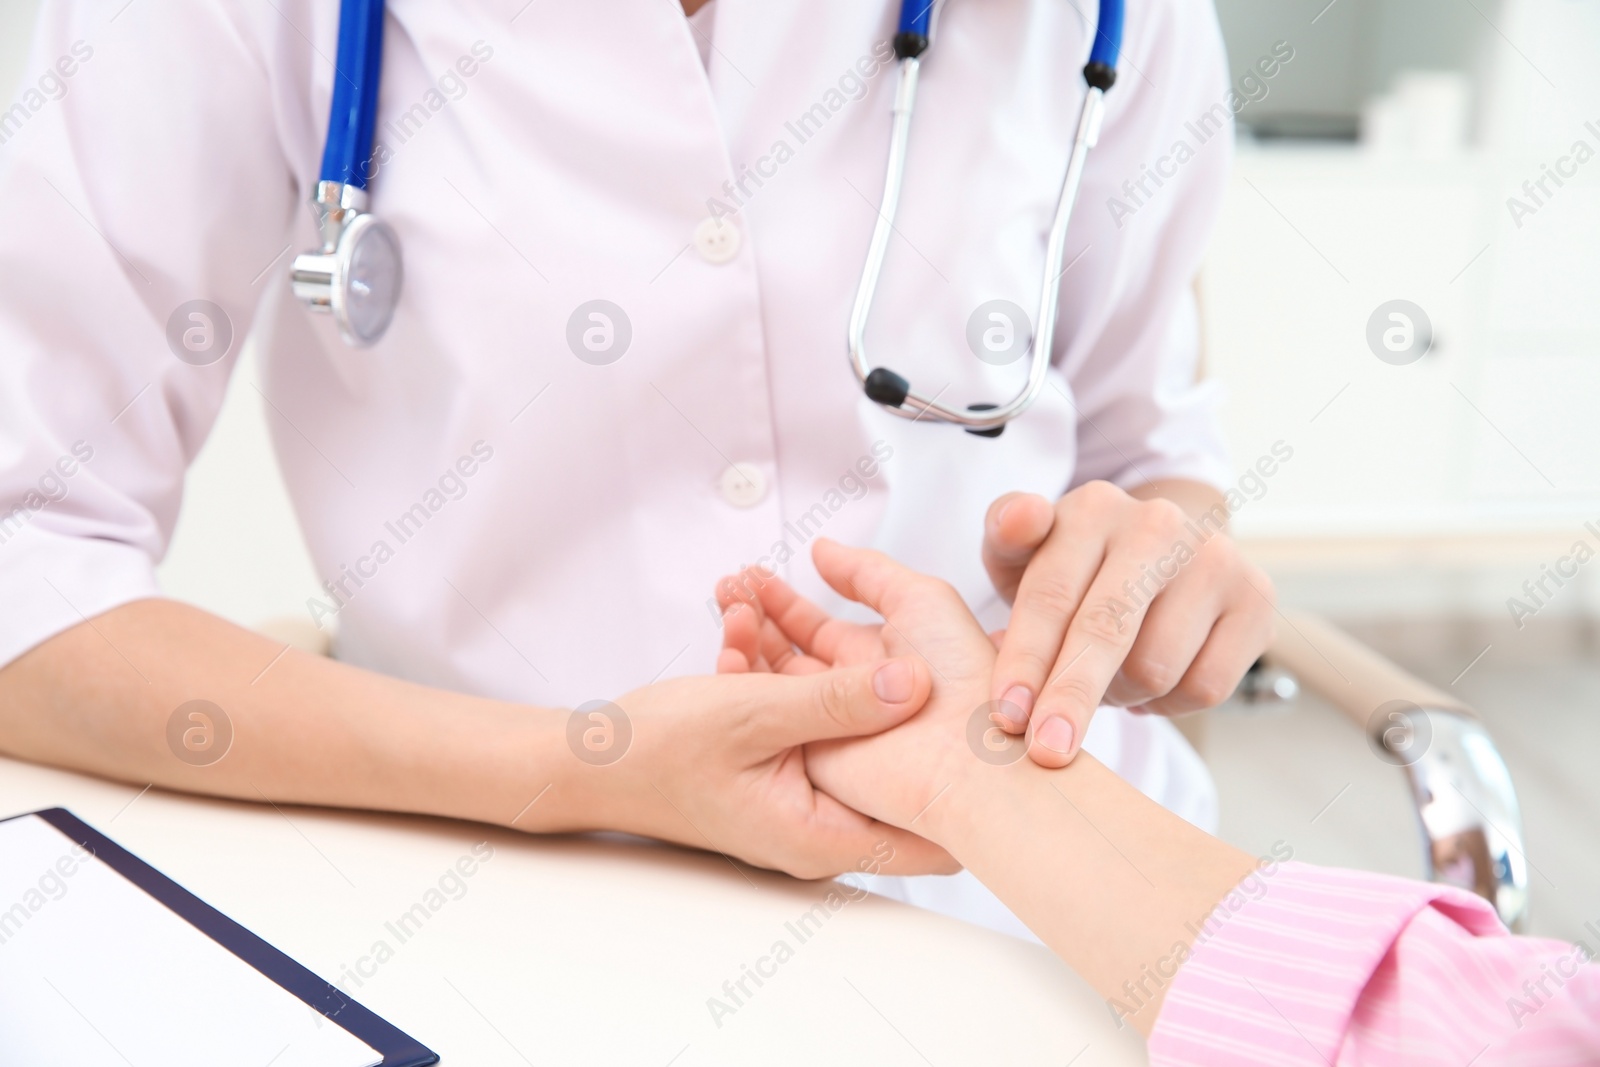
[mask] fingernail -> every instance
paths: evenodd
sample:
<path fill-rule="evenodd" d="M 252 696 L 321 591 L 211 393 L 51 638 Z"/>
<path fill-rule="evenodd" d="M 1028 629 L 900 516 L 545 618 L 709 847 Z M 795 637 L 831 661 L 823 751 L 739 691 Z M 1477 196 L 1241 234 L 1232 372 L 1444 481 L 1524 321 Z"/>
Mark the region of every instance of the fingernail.
<path fill-rule="evenodd" d="M 1040 744 L 1053 751 L 1065 755 L 1071 753 L 1074 736 L 1074 730 L 1071 722 L 1061 716 L 1052 716 L 1044 721 L 1038 728 L 1035 737 Z"/>
<path fill-rule="evenodd" d="M 1000 712 L 1011 724 L 1020 728 L 1025 726 L 1034 701 L 1033 694 L 1026 686 L 1016 685 L 1006 691 L 1001 700 Z"/>
<path fill-rule="evenodd" d="M 878 668 L 873 677 L 872 686 L 877 697 L 886 704 L 899 704 L 908 701 L 914 694 L 915 682 L 914 673 L 910 664 L 902 660 L 893 660 Z"/>
<path fill-rule="evenodd" d="M 995 524 L 997 529 L 1002 528 L 1006 514 L 1012 509 L 1016 502 L 1014 499 L 1005 503 L 995 515 Z"/>

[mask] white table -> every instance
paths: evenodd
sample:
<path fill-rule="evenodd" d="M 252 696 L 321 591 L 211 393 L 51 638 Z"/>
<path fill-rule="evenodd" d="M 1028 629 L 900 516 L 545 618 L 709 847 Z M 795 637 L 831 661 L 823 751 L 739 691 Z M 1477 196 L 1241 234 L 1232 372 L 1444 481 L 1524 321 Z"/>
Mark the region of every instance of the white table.
<path fill-rule="evenodd" d="M 822 899 L 828 888 L 732 864 L 719 857 L 628 839 L 581 837 L 542 838 L 446 820 L 218 801 L 140 788 L 0 758 L 0 816 L 61 805 L 439 1053 L 445 1065 L 602 1064 L 691 1067 L 704 1064 L 1046 1064 L 1094 1067 L 1144 1063 L 1143 1044 L 1129 1028 L 1117 1032 L 1101 1000 L 1043 948 L 881 898 L 850 901 L 802 942 L 786 928 Z M 782 939 L 794 954 L 717 1025 L 706 1002 Z M 447 871 L 485 840 L 494 850 L 454 897 L 427 897 Z M 439 905 L 401 941 L 389 927 L 417 903 Z M 381 964 L 369 955 L 380 940 L 393 951 Z"/>

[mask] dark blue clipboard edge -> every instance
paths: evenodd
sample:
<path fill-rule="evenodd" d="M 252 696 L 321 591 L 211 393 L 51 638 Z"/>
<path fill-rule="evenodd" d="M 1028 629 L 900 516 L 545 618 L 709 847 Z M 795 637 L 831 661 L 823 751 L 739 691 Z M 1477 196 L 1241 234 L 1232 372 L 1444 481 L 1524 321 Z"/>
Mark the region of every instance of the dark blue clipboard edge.
<path fill-rule="evenodd" d="M 439 1056 L 264 940 L 203 901 L 65 809 L 58 807 L 1 818 L 0 822 L 32 816 L 41 818 L 237 957 L 344 1030 L 366 1043 L 383 1056 L 381 1067 L 425 1067 L 439 1063 Z"/>

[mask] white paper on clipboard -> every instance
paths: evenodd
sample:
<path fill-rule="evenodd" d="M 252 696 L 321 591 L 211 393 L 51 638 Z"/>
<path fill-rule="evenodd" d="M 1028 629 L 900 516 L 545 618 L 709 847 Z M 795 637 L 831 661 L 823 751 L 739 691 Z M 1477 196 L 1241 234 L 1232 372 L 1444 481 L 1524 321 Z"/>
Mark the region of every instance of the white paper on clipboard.
<path fill-rule="evenodd" d="M 371 1047 L 322 1016 L 35 815 L 0 822 L 0 1064 L 34 1067 L 122 1067 L 155 1064 L 171 1067 L 376 1067 L 383 1058 Z"/>

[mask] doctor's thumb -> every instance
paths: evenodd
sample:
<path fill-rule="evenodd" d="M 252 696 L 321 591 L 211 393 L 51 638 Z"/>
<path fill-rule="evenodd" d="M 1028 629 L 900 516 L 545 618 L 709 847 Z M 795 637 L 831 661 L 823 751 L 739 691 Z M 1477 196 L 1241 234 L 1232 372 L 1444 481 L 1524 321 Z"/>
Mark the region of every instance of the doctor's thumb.
<path fill-rule="evenodd" d="M 915 657 L 902 657 L 793 677 L 796 699 L 768 706 L 775 720 L 771 724 L 785 746 L 878 733 L 904 722 L 919 711 L 931 692 L 931 679 L 928 665 Z"/>

